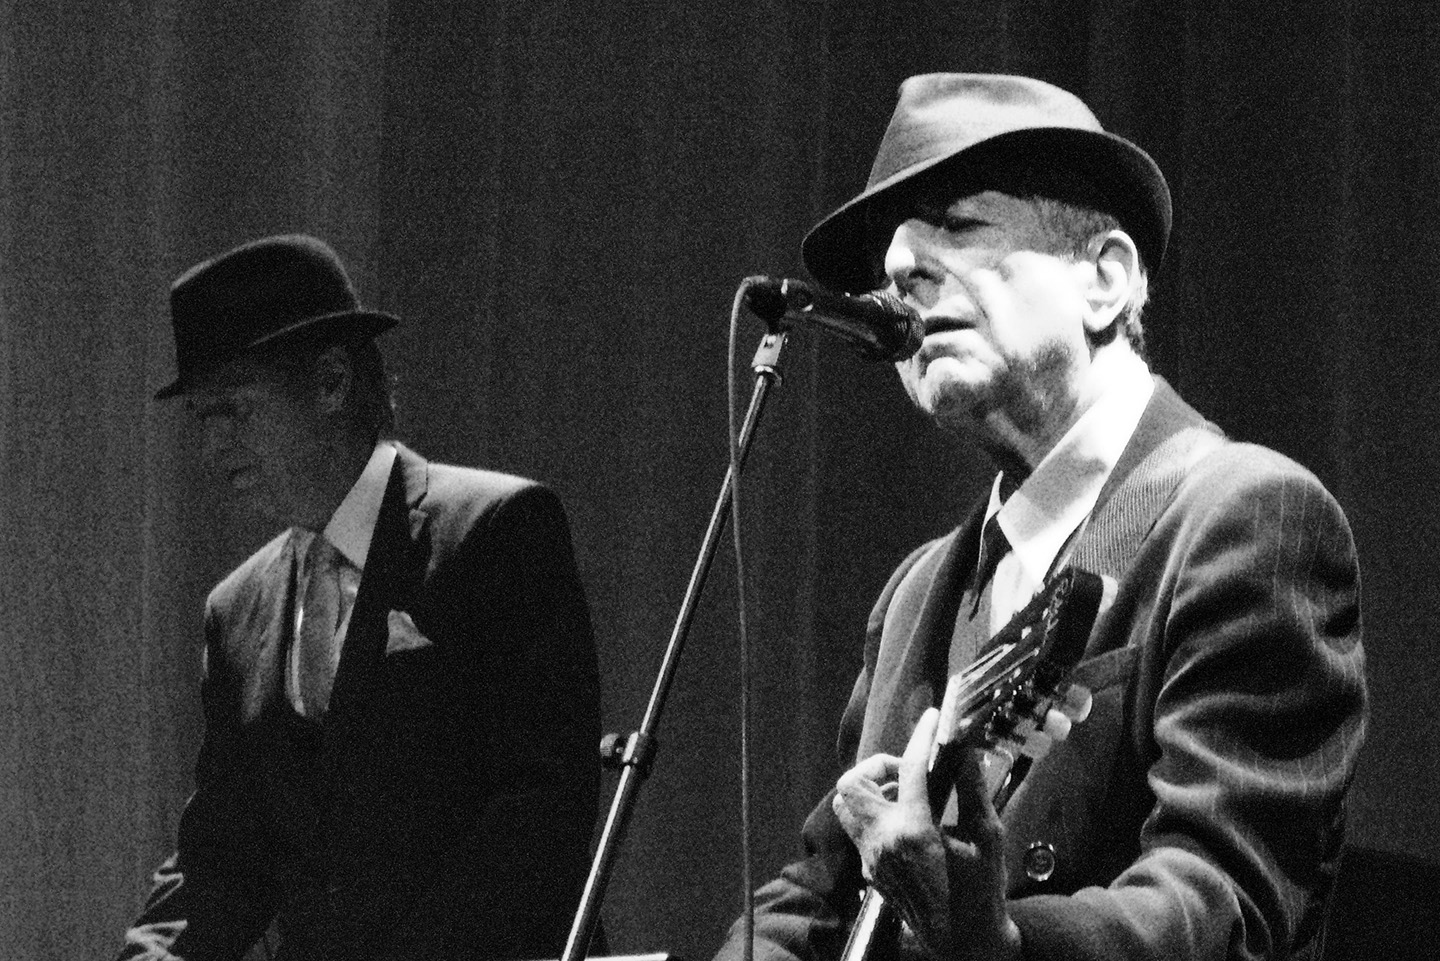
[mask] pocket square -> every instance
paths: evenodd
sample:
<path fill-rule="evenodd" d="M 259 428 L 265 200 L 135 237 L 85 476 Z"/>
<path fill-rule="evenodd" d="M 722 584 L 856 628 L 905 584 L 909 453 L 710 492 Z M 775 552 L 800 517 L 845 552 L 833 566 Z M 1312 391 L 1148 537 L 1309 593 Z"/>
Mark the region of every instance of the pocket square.
<path fill-rule="evenodd" d="M 388 614 L 388 635 L 386 647 L 387 654 L 405 651 L 411 651 L 431 647 L 434 643 L 419 631 L 410 615 L 404 611 L 391 609 Z"/>

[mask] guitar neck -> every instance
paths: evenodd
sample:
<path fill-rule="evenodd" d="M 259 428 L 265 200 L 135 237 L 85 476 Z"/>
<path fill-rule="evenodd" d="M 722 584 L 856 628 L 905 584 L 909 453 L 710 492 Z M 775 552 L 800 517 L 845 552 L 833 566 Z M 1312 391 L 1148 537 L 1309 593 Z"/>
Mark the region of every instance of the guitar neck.
<path fill-rule="evenodd" d="M 1017 737 L 1017 727 L 1035 722 L 1080 657 L 1103 602 L 1104 588 L 1099 576 L 1069 568 L 1059 574 L 996 635 L 973 665 L 950 679 L 942 706 L 937 739 L 932 748 L 926 785 L 932 812 L 943 812 L 952 798 L 959 766 L 968 751 L 980 748 L 986 785 L 997 813 L 1002 813 L 1033 761 L 1023 748 L 1024 734 Z M 901 927 L 898 916 L 876 889 L 867 886 L 840 961 L 871 961 L 875 945 L 894 943 Z M 1008 741 L 1014 747 L 991 750 Z"/>
<path fill-rule="evenodd" d="M 899 920 L 880 893 L 874 887 L 867 887 L 863 892 L 860 908 L 839 961 L 869 961 L 873 945 L 893 943 L 899 929 Z"/>

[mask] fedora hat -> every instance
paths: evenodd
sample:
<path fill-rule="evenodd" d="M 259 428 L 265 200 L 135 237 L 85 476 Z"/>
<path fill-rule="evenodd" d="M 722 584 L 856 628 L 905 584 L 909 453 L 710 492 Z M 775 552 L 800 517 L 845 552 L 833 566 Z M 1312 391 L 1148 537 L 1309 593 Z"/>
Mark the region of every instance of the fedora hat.
<path fill-rule="evenodd" d="M 1147 269 L 1154 273 L 1163 258 L 1172 219 L 1170 192 L 1157 163 L 1134 143 L 1106 131 L 1079 98 L 1046 82 L 1018 76 L 940 73 L 910 77 L 900 85 L 898 104 L 882 139 L 865 189 L 816 225 L 801 242 L 805 266 L 816 279 L 831 289 L 856 293 L 873 288 L 880 280 L 877 264 L 896 227 L 909 215 L 900 202 L 941 178 L 967 192 L 989 188 L 1075 201 L 1113 215 L 1134 239 Z"/>
<path fill-rule="evenodd" d="M 322 241 L 304 234 L 271 236 L 245 244 L 195 265 L 175 281 L 169 294 L 179 376 L 156 394 L 156 399 L 174 397 L 193 389 L 197 379 L 256 347 L 302 336 L 326 341 L 367 340 L 396 324 L 396 316 L 364 308 L 337 254 Z"/>

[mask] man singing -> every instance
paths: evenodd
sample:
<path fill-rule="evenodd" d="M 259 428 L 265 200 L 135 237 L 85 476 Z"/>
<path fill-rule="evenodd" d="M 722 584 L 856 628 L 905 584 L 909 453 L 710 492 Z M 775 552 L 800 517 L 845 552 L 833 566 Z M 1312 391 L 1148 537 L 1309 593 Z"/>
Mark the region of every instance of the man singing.
<path fill-rule="evenodd" d="M 937 959 L 1207 959 L 1316 958 L 1343 837 L 1343 803 L 1366 723 L 1357 557 L 1344 514 L 1313 475 L 1278 453 L 1228 439 L 1150 372 L 1143 354 L 1141 308 L 1168 241 L 1171 195 L 1158 166 L 1133 143 L 1105 131 L 1080 99 L 1041 81 L 1011 76 L 936 74 L 907 79 L 864 191 L 815 226 L 803 244 L 806 267 L 829 288 L 858 293 L 886 283 L 922 316 L 924 346 L 897 368 L 908 395 L 939 427 L 975 438 L 1001 468 L 990 492 L 957 530 L 914 551 L 888 581 L 870 619 L 862 670 L 840 727 L 839 752 L 847 771 L 805 822 L 803 856 L 757 894 L 757 958 L 835 960 L 868 879 L 905 922 L 889 952 Z M 998 815 L 973 753 L 957 779 L 957 817 L 942 826 L 925 793 L 926 757 L 947 675 L 962 669 L 1053 572 L 1069 564 L 1116 580 L 1114 603 L 1097 623 L 1073 681 L 1094 691 L 1092 715 L 1034 767 Z M 740 958 L 742 929 L 737 925 L 719 957 Z"/>

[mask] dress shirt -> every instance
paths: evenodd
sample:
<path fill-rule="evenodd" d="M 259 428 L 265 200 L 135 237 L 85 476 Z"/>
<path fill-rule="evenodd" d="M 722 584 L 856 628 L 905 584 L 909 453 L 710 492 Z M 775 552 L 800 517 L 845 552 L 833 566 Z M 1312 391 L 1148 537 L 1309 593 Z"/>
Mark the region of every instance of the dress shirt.
<path fill-rule="evenodd" d="M 338 664 L 348 624 L 390 474 L 397 454 L 394 445 L 382 440 L 375 447 L 364 469 L 321 533 L 294 527 L 291 532 L 291 543 L 298 559 L 306 557 L 311 541 L 318 536 L 324 536 L 344 559 L 339 564 L 340 606 L 334 643 L 331 650 L 332 675 Z M 297 603 L 292 643 L 287 672 L 286 685 L 288 697 L 298 713 L 309 718 L 319 713 L 305 705 L 301 682 L 300 619 L 304 613 Z M 309 572 L 301 568 L 295 597 L 304 598 Z"/>
<path fill-rule="evenodd" d="M 985 519 L 995 517 L 1011 548 L 995 569 L 989 606 L 991 635 L 999 631 L 1041 586 L 1063 550 L 1088 519 L 1101 490 L 1128 443 L 1153 393 L 1154 383 L 1146 362 L 1128 351 L 1113 351 L 1098 355 L 1093 375 L 1105 388 L 1021 485 L 1002 503 L 1001 492 L 1003 473 L 995 478 Z"/>

